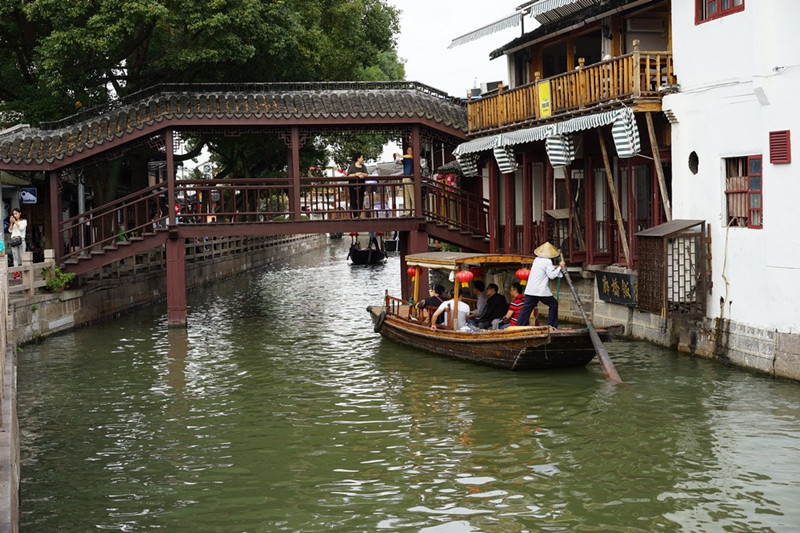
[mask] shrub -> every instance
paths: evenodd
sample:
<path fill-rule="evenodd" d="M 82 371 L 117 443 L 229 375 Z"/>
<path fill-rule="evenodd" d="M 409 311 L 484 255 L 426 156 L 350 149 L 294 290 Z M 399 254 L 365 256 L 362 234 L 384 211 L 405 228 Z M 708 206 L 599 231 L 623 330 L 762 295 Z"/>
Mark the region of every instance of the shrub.
<path fill-rule="evenodd" d="M 43 273 L 46 283 L 46 287 L 49 292 L 61 292 L 68 287 L 75 277 L 75 273 L 66 273 L 61 271 L 59 267 L 54 266 L 43 269 Z"/>

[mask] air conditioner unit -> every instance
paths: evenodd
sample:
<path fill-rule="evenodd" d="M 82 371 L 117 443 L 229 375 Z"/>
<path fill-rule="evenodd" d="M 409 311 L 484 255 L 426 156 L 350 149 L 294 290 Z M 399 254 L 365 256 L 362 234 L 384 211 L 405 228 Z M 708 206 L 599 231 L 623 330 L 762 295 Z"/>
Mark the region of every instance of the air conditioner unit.
<path fill-rule="evenodd" d="M 662 33 L 666 32 L 666 22 L 664 19 L 650 18 L 627 19 L 627 31 L 635 33 Z"/>
<path fill-rule="evenodd" d="M 491 82 L 481 82 L 481 90 L 483 94 L 495 91 L 502 85 L 502 81 L 495 81 Z"/>

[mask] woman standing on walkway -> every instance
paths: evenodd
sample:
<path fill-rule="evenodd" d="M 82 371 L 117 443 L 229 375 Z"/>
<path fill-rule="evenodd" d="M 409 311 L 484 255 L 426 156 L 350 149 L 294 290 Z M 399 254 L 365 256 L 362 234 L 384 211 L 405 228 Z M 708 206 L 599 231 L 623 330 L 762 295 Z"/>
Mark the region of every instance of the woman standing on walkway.
<path fill-rule="evenodd" d="M 11 243 L 13 262 L 13 266 L 22 266 L 22 255 L 26 250 L 26 238 L 27 220 L 22 217 L 21 212 L 18 208 L 13 208 L 9 223 L 9 227 L 11 235 Z M 15 237 L 21 238 L 21 242 L 16 246 L 13 244 Z"/>

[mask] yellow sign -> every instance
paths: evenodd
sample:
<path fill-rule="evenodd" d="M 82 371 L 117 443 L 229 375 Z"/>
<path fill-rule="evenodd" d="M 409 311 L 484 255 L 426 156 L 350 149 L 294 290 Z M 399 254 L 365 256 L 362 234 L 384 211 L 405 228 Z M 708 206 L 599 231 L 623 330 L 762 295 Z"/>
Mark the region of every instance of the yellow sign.
<path fill-rule="evenodd" d="M 539 118 L 551 117 L 550 81 L 542 81 L 537 84 L 538 89 L 539 107 Z"/>

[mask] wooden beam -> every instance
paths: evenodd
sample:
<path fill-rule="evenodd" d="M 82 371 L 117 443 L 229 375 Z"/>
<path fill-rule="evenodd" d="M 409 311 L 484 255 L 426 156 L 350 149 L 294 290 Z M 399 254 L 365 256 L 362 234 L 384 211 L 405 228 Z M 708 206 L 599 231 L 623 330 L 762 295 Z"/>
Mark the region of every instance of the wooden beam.
<path fill-rule="evenodd" d="M 632 268 L 632 264 L 629 246 L 626 232 L 620 208 L 620 205 L 615 186 L 612 171 L 603 133 L 601 128 L 597 126 L 596 130 L 603 158 L 606 176 L 614 210 L 618 229 L 620 236 L 626 261 L 628 268 Z"/>
<path fill-rule="evenodd" d="M 58 189 L 58 173 L 54 171 L 49 172 L 50 209 L 51 245 L 55 252 L 55 257 L 56 263 L 60 263 L 64 253 L 63 232 L 59 229 L 61 218 L 61 195 Z"/>
<path fill-rule="evenodd" d="M 300 147 L 299 130 L 297 126 L 290 127 L 290 136 L 288 154 L 288 168 L 292 193 L 291 199 L 292 211 L 292 219 L 295 221 L 301 221 L 301 196 L 299 151 Z"/>
<path fill-rule="evenodd" d="M 665 178 L 657 143 L 652 116 L 650 112 L 645 113 L 651 147 L 657 175 L 661 197 L 665 212 L 666 220 L 672 221 L 671 206 L 666 185 Z"/>

